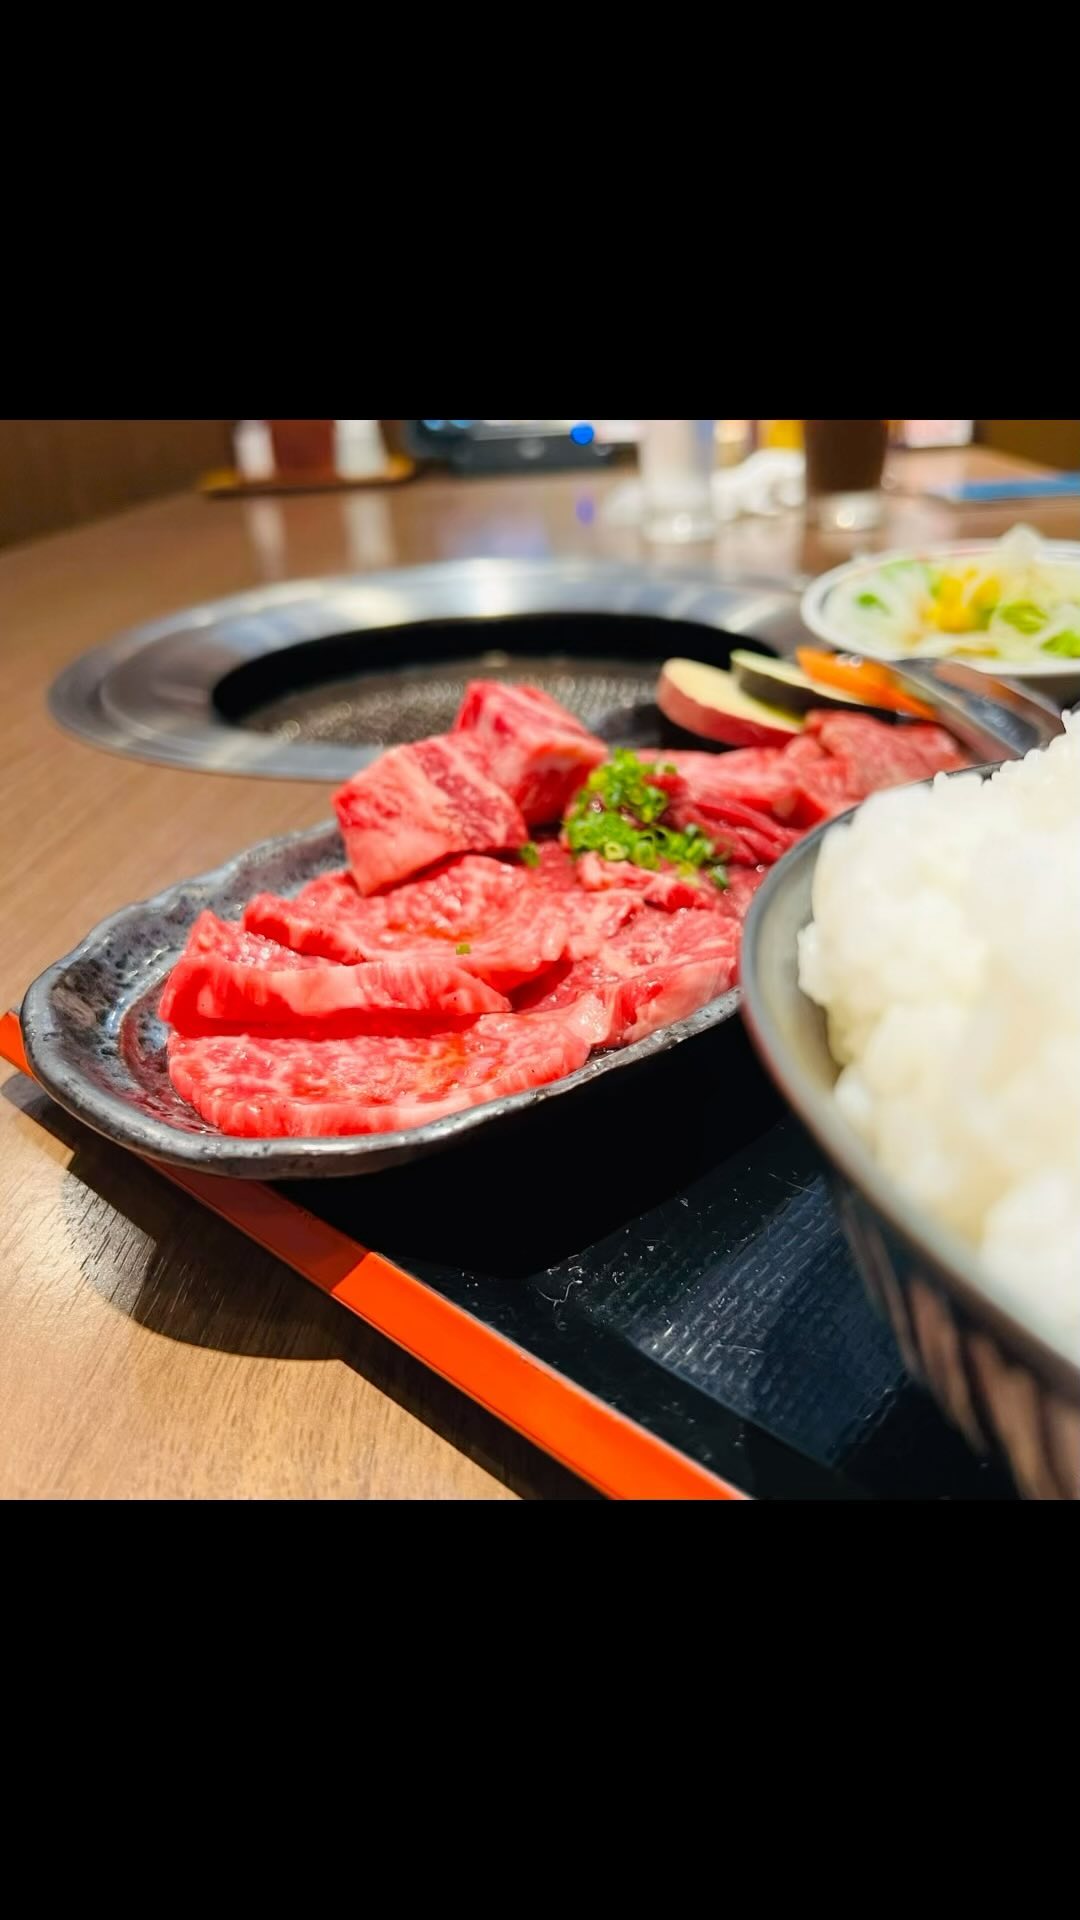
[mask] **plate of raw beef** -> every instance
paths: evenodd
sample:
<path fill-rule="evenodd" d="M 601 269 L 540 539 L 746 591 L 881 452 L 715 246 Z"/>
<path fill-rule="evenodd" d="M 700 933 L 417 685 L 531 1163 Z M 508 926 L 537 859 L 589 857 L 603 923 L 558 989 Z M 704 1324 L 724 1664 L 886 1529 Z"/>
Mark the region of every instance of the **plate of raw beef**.
<path fill-rule="evenodd" d="M 609 748 L 543 692 L 492 680 L 472 683 L 450 733 L 388 749 L 335 794 L 336 823 L 259 845 L 218 869 L 114 915 L 31 986 L 21 1012 L 30 1066 L 59 1101 L 112 1139 L 161 1160 L 225 1174 L 275 1178 L 370 1171 L 439 1146 L 686 1041 L 734 1012 L 742 920 L 764 874 L 808 828 L 858 802 L 870 791 L 967 764 L 953 741 L 938 728 L 822 711 L 789 746 L 710 752 L 659 749 L 642 760 Z"/>

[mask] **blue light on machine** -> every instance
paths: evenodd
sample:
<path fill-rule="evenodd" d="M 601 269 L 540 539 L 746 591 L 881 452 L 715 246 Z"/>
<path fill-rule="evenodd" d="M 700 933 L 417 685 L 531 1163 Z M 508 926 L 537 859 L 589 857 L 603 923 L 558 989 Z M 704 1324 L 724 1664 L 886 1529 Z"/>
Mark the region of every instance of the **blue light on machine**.
<path fill-rule="evenodd" d="M 594 427 L 587 423 L 578 423 L 571 428 L 570 435 L 571 441 L 580 446 L 587 446 L 592 443 L 595 437 Z"/>
<path fill-rule="evenodd" d="M 453 427 L 462 430 L 468 429 L 474 423 L 470 420 L 451 420 L 449 424 Z"/>
<path fill-rule="evenodd" d="M 440 431 L 446 426 L 447 422 L 442 420 L 425 420 L 420 423 L 425 429 L 436 432 Z"/>

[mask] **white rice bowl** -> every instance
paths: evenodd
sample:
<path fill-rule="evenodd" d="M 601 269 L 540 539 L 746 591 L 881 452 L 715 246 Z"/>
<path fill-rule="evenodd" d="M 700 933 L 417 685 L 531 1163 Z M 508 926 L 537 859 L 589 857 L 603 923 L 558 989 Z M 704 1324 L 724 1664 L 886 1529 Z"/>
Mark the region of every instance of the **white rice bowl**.
<path fill-rule="evenodd" d="M 814 873 L 812 922 L 799 936 L 800 985 L 826 1011 L 831 1051 L 842 1069 L 834 1089 L 837 1104 L 881 1166 L 913 1202 L 975 1249 L 1005 1302 L 1028 1308 L 1074 1359 L 1080 1359 L 1080 715 L 1069 715 L 1066 735 L 1020 762 L 1006 763 L 989 779 L 939 776 L 931 786 L 883 791 L 825 836 Z"/>

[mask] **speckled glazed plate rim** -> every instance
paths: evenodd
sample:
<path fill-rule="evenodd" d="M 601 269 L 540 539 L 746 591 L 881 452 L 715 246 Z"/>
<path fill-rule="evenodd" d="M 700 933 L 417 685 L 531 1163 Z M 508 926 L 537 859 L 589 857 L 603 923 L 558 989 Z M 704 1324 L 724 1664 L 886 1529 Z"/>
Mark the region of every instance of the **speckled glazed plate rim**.
<path fill-rule="evenodd" d="M 824 1095 L 786 1040 L 761 981 L 760 959 L 766 925 L 783 897 L 809 869 L 810 881 L 827 834 L 853 820 L 857 807 L 815 828 L 771 868 L 750 904 L 741 946 L 742 1015 L 760 1059 L 789 1105 L 837 1172 L 862 1196 L 966 1312 L 970 1320 L 989 1325 L 1008 1348 L 1075 1403 L 1080 1404 L 1080 1366 L 1061 1329 L 1041 1312 L 1041 1302 L 1027 1298 L 985 1267 L 976 1254 L 944 1225 L 918 1209 L 880 1166 L 830 1097 Z M 947 778 L 990 777 L 995 766 L 963 769 Z"/>
<path fill-rule="evenodd" d="M 182 905 L 177 925 L 186 931 L 203 908 L 235 912 L 237 897 L 249 898 L 259 891 L 260 868 L 275 854 L 293 850 L 298 866 L 286 892 L 294 892 L 310 878 L 345 860 L 337 827 L 329 822 L 255 844 L 211 871 L 177 883 L 104 919 L 69 953 L 51 965 L 28 987 L 19 1014 L 27 1058 L 36 1077 L 61 1106 L 117 1144 L 167 1164 L 225 1176 L 268 1180 L 356 1175 L 374 1172 L 450 1146 L 493 1124 L 570 1094 L 609 1073 L 640 1064 L 722 1023 L 736 1013 L 740 996 L 733 988 L 705 1007 L 627 1047 L 593 1055 L 579 1070 L 557 1081 L 485 1103 L 408 1130 L 384 1134 L 249 1140 L 212 1132 L 189 1131 L 140 1110 L 134 1101 L 99 1086 L 70 1055 L 72 1045 L 86 1045 L 85 1033 L 60 1002 L 75 969 L 106 956 L 115 942 L 145 943 L 156 921 Z M 153 952 L 141 984 L 140 1000 L 162 982 L 181 948 L 152 942 Z M 103 1021 L 94 1032 L 103 1056 L 119 1049 Z M 125 1006 L 116 1002 L 108 1017 L 117 1034 L 125 1016 Z"/>

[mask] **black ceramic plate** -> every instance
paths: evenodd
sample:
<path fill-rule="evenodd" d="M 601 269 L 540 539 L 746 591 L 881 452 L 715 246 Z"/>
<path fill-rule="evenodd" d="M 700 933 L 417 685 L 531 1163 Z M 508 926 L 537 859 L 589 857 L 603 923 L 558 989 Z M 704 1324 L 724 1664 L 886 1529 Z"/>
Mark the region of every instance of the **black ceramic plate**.
<path fill-rule="evenodd" d="M 20 1012 L 24 1041 L 32 1071 L 58 1102 L 95 1129 L 121 1145 L 168 1163 L 217 1174 L 264 1179 L 309 1178 L 375 1172 L 450 1145 L 482 1129 L 501 1124 L 616 1072 L 623 1073 L 732 1017 L 739 997 L 733 989 L 695 1014 L 621 1050 L 596 1055 L 575 1073 L 555 1083 L 505 1097 L 403 1132 L 370 1136 L 243 1140 L 217 1133 L 174 1092 L 165 1070 L 165 1029 L 155 1013 L 162 986 L 198 913 L 209 908 L 225 918 L 237 918 L 251 896 L 265 890 L 289 896 L 312 878 L 345 862 L 338 828 L 328 824 L 256 845 L 211 873 L 181 883 L 104 921 L 74 951 L 41 974 L 27 992 Z"/>

